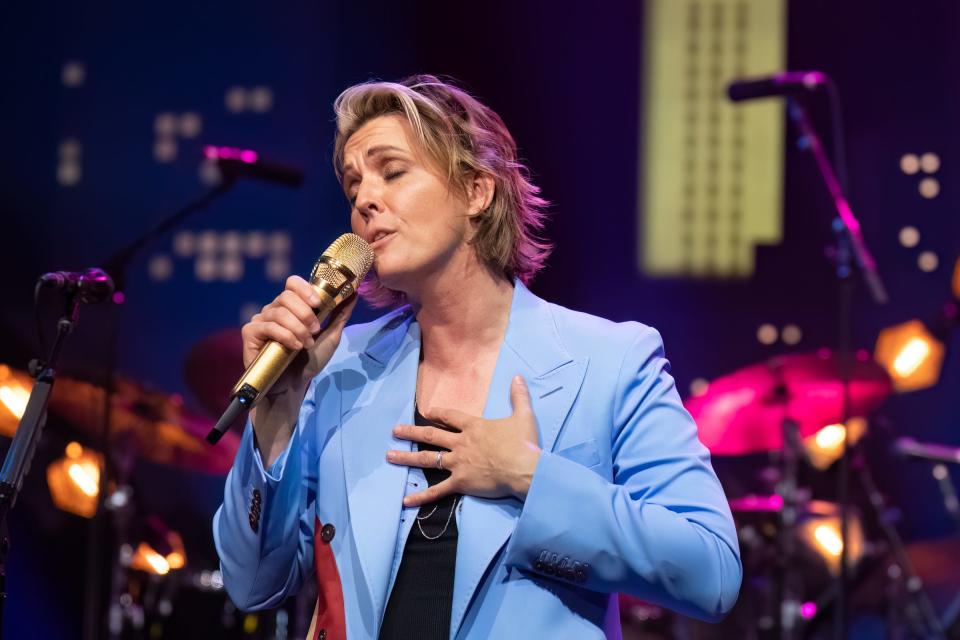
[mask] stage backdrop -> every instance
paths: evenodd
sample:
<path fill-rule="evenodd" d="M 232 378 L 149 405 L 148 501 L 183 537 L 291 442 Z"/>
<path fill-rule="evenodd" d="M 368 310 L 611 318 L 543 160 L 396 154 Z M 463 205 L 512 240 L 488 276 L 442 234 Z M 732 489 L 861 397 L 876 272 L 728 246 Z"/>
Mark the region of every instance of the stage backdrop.
<path fill-rule="evenodd" d="M 470 7 L 443 2 L 407 4 L 300 2 L 276 4 L 175 1 L 147 6 L 116 3 L 94 5 L 41 1 L 7 7 L 0 28 L 4 99 L 0 103 L 0 211 L 4 225 L 0 361 L 21 369 L 36 352 L 32 297 L 34 279 L 43 271 L 92 267 L 217 182 L 216 170 L 200 154 L 203 144 L 243 147 L 306 172 L 300 190 L 248 181 L 145 248 L 129 268 L 123 306 L 86 310 L 64 356 L 62 372 L 96 381 L 102 379 L 111 327 L 119 327 L 119 373 L 198 405 L 183 381 L 184 358 L 193 345 L 217 330 L 238 326 L 278 293 L 287 274 L 306 274 L 316 256 L 348 226 L 348 208 L 331 169 L 332 101 L 342 89 L 358 81 L 424 72 L 454 76 L 504 117 L 552 208 L 548 235 L 557 245 L 548 267 L 532 290 L 557 303 L 619 320 L 640 320 L 660 329 L 683 396 L 697 379 L 708 379 L 779 353 L 810 351 L 835 344 L 835 285 L 823 250 L 830 240 L 830 206 L 809 158 L 798 152 L 776 101 L 764 108 L 771 166 L 741 188 L 763 195 L 742 213 L 764 219 L 765 230 L 738 250 L 745 268 L 669 268 L 671 255 L 651 256 L 647 233 L 670 232 L 678 251 L 699 252 L 673 264 L 702 264 L 701 230 L 698 217 L 651 210 L 644 175 L 707 189 L 710 177 L 683 176 L 683 153 L 666 143 L 666 154 L 651 153 L 654 135 L 644 135 L 670 73 L 705 92 L 701 102 L 676 111 L 676 118 L 736 118 L 719 93 L 737 66 L 654 59 L 672 33 L 735 58 L 739 46 L 761 46 L 759 68 L 823 69 L 835 78 L 843 97 L 851 198 L 890 290 L 891 304 L 877 309 L 858 291 L 855 344 L 869 349 L 883 326 L 936 314 L 946 299 L 960 236 L 957 127 L 960 8 L 953 3 L 785 2 L 766 14 L 753 1 L 685 0 L 671 24 L 654 11 L 667 2 L 559 5 L 550 2 L 490 3 Z M 36 628 L 39 636 L 69 638 L 78 635 L 83 578 L 47 561 L 50 542 L 85 533 L 73 516 L 43 516 L 44 470 L 38 463 L 28 480 L 36 502 L 21 501 L 15 516 L 6 629 Z M 143 503 L 184 529 L 198 564 L 215 565 L 208 522 L 219 501 L 222 478 L 142 464 L 139 487 Z M 878 442 L 897 434 L 959 445 L 960 344 L 954 335 L 939 386 L 889 400 Z M 925 466 L 901 462 L 880 480 L 904 508 L 903 531 L 910 539 L 945 534 L 951 528 Z M 828 116 L 822 96 L 811 96 L 813 116 L 829 141 Z M 708 136 L 686 151 L 719 166 L 729 157 L 701 148 Z M 767 39 L 751 39 L 749 20 L 772 21 Z M 875 463 L 890 469 L 884 446 L 877 446 Z M 375 316 L 361 307 L 357 322 Z"/>

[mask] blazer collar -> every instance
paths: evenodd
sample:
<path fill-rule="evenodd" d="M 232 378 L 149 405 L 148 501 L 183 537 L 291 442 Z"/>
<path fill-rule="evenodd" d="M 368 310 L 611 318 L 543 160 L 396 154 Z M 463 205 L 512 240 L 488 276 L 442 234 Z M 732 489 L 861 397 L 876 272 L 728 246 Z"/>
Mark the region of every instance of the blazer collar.
<path fill-rule="evenodd" d="M 397 422 L 411 423 L 421 331 L 408 306 L 393 313 L 369 342 L 363 353 L 371 362 L 367 381 L 355 402 L 344 401 L 343 444 L 344 466 L 353 528 L 376 615 L 382 617 L 388 592 L 393 558 L 396 548 L 406 469 L 385 464 L 383 456 L 388 448 L 410 449 L 410 442 L 393 439 L 392 428 Z M 563 345 L 549 304 L 532 294 L 521 282 L 515 281 L 508 326 L 495 368 L 483 416 L 488 419 L 505 418 L 513 413 L 509 395 L 511 377 L 520 373 L 527 382 L 538 423 L 540 448 L 551 451 L 582 382 L 588 359 L 574 359 Z M 523 503 L 511 498 L 494 500 L 465 496 L 457 517 L 460 529 L 452 608 L 451 638 L 456 635 L 486 571 L 514 529 Z"/>

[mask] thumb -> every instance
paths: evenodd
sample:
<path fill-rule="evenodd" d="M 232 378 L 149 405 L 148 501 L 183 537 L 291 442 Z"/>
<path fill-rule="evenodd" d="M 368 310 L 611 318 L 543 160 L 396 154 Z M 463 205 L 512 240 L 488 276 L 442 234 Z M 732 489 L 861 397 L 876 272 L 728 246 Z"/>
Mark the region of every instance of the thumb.
<path fill-rule="evenodd" d="M 513 409 L 513 415 L 518 416 L 528 416 L 532 417 L 533 413 L 529 391 L 524 379 L 521 375 L 517 375 L 512 379 L 510 391 L 511 402 Z"/>

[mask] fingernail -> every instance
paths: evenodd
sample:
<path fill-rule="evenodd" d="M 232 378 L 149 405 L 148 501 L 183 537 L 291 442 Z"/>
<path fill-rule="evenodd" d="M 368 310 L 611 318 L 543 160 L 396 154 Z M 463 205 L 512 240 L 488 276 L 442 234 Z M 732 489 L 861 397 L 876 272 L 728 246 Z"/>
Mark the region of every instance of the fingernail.
<path fill-rule="evenodd" d="M 405 497 L 403 500 L 404 507 L 405 506 L 412 506 L 412 500 L 409 498 Z"/>
<path fill-rule="evenodd" d="M 512 381 L 513 383 L 518 385 L 523 383 L 523 377 L 519 375 L 515 375 Z"/>
<path fill-rule="evenodd" d="M 309 298 L 309 303 L 314 307 L 318 306 L 321 302 L 320 298 L 316 293 L 312 293 Z"/>
<path fill-rule="evenodd" d="M 386 455 L 387 460 L 392 461 L 396 458 L 396 454 L 392 451 L 388 451 Z"/>
<path fill-rule="evenodd" d="M 316 320 L 309 325 L 309 330 L 313 333 L 318 333 L 321 327 L 320 321 Z"/>

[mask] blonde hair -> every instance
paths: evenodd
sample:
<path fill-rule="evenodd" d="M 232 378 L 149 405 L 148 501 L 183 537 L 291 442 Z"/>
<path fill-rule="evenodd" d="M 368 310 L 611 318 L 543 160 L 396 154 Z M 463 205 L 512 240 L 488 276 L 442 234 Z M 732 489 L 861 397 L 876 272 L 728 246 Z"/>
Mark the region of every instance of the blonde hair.
<path fill-rule="evenodd" d="M 337 128 L 333 161 L 338 178 L 342 181 L 344 148 L 349 138 L 367 122 L 379 116 L 398 114 L 406 119 L 423 151 L 445 172 L 449 183 L 466 193 L 472 176 L 478 172 L 493 177 L 494 193 L 488 208 L 478 216 L 478 225 L 471 242 L 481 260 L 510 280 L 517 278 L 527 285 L 543 266 L 552 248 L 551 244 L 536 235 L 543 229 L 548 202 L 539 196 L 540 189 L 531 182 L 528 168 L 518 159 L 516 143 L 500 117 L 491 109 L 462 89 L 431 75 L 415 75 L 398 82 L 367 81 L 344 90 L 334 103 Z M 374 307 L 396 306 L 405 302 L 405 294 L 383 287 L 372 270 L 359 292 Z"/>

